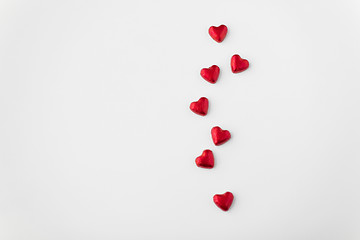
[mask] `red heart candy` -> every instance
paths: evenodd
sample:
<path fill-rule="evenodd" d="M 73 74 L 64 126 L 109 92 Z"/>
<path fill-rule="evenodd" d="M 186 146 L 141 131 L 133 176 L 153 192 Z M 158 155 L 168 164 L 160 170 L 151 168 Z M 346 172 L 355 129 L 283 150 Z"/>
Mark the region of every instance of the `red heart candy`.
<path fill-rule="evenodd" d="M 208 31 L 210 36 L 217 42 L 219 43 L 223 41 L 226 36 L 228 28 L 224 25 L 220 25 L 219 27 L 211 26 Z"/>
<path fill-rule="evenodd" d="M 213 200 L 216 205 L 221 209 L 224 211 L 228 211 L 232 204 L 234 197 L 232 193 L 231 192 L 227 192 L 223 194 L 217 194 L 213 196 Z"/>
<path fill-rule="evenodd" d="M 217 82 L 220 71 L 220 68 L 218 66 L 214 65 L 208 68 L 203 68 L 200 73 L 201 76 L 207 81 L 213 84 Z"/>
<path fill-rule="evenodd" d="M 206 97 L 202 97 L 196 102 L 192 102 L 190 105 L 190 109 L 195 113 L 199 115 L 204 116 L 207 114 L 208 110 L 209 103 L 207 98 Z"/>
<path fill-rule="evenodd" d="M 211 133 L 214 144 L 217 146 L 221 145 L 226 142 L 231 138 L 231 136 L 230 132 L 226 130 L 223 130 L 219 127 L 217 126 L 212 128 Z"/>
<path fill-rule="evenodd" d="M 198 167 L 207 168 L 213 168 L 214 166 L 214 156 L 212 151 L 210 150 L 204 150 L 201 156 L 197 157 L 195 161 L 195 162 Z"/>
<path fill-rule="evenodd" d="M 245 70 L 249 67 L 249 63 L 248 60 L 244 59 L 242 59 L 239 55 L 235 54 L 237 55 L 233 55 L 231 59 L 231 68 L 233 73 L 239 73 Z"/>

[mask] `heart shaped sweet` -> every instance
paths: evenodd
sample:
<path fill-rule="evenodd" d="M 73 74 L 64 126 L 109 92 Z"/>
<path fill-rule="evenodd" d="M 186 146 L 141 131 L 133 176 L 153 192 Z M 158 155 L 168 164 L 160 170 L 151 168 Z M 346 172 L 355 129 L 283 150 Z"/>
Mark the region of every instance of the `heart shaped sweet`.
<path fill-rule="evenodd" d="M 221 145 L 228 141 L 231 137 L 231 135 L 229 131 L 227 130 L 222 130 L 220 127 L 216 126 L 211 129 L 211 133 L 214 144 L 217 146 Z"/>
<path fill-rule="evenodd" d="M 205 168 L 213 168 L 214 166 L 214 156 L 212 151 L 207 149 L 203 151 L 202 155 L 196 158 L 195 162 L 198 167 Z"/>
<path fill-rule="evenodd" d="M 201 76 L 207 81 L 213 84 L 217 82 L 219 76 L 220 70 L 220 68 L 216 65 L 214 65 L 208 68 L 203 68 L 200 73 Z"/>
<path fill-rule="evenodd" d="M 228 211 L 232 204 L 234 197 L 232 193 L 231 192 L 227 192 L 223 194 L 217 194 L 213 196 L 213 200 L 216 205 L 221 209 L 224 211 Z"/>
<path fill-rule="evenodd" d="M 201 97 L 198 101 L 194 102 L 193 101 L 190 105 L 190 110 L 199 115 L 204 116 L 207 114 L 208 110 L 209 103 L 207 98 L 205 97 Z"/>
<path fill-rule="evenodd" d="M 224 25 L 220 25 L 219 27 L 211 26 L 208 31 L 210 36 L 217 42 L 219 43 L 223 41 L 226 36 L 228 30 L 226 26 Z"/>
<path fill-rule="evenodd" d="M 244 59 L 242 59 L 239 55 L 235 54 L 237 55 L 233 55 L 231 59 L 231 69 L 233 73 L 239 73 L 245 70 L 249 67 L 249 63 L 248 60 Z"/>

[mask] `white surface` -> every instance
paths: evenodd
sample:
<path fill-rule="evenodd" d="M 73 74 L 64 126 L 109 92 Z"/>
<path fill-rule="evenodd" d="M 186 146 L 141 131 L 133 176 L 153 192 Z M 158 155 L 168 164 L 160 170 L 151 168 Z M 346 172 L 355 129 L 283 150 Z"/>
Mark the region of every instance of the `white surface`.
<path fill-rule="evenodd" d="M 360 240 L 359 207 L 359 172 L 360 4 L 356 1 L 238 1 L 234 2 L 214 1 L 172 3 L 165 1 L 155 3 L 127 1 L 1 1 L 0 8 L 0 240 L 83 239 L 166 239 L 329 240 Z M 212 170 L 198 169 L 193 161 L 206 147 L 214 150 L 217 166 Z M 215 124 L 231 131 L 233 138 L 222 147 L 213 147 L 210 136 L 210 130 Z M 235 201 L 229 212 L 222 212 L 212 202 L 212 195 L 230 190 L 235 194 Z M 230 72 L 229 61 L 235 52 L 248 59 L 252 65 L 246 72 L 235 75 Z M 188 109 L 190 102 L 206 95 L 211 102 L 208 117 L 197 116 Z M 224 42 L 219 44 L 210 39 L 207 33 L 208 26 L 225 23 L 230 30 Z M 201 79 L 199 70 L 214 64 L 220 65 L 221 73 L 218 84 L 212 85 Z"/>

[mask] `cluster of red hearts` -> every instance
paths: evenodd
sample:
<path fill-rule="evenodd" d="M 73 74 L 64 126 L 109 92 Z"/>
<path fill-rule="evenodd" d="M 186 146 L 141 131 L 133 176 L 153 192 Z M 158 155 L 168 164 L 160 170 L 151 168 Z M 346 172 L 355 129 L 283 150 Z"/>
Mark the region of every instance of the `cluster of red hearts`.
<path fill-rule="evenodd" d="M 227 142 L 231 137 L 230 131 L 221 129 L 219 126 L 216 126 L 211 129 L 211 134 L 213 142 L 217 146 L 221 145 Z M 231 192 L 226 192 L 223 194 L 215 194 L 213 198 L 214 203 L 221 209 L 225 211 L 228 211 L 233 201 L 234 197 Z M 210 169 L 214 167 L 214 156 L 212 151 L 208 149 L 203 151 L 202 155 L 196 158 L 195 162 L 198 167 Z M 212 84 L 215 84 L 217 81 L 220 73 L 220 69 L 216 64 L 208 68 L 203 68 L 200 73 L 203 79 L 207 81 Z M 202 116 L 206 116 L 208 111 L 209 104 L 209 100 L 205 97 L 201 97 L 199 100 L 190 104 L 190 109 L 195 113 Z M 230 63 L 232 72 L 235 73 L 239 73 L 245 70 L 249 67 L 249 63 L 246 59 L 242 59 L 239 55 L 236 54 L 232 56 Z M 225 39 L 228 29 L 224 24 L 218 27 L 212 26 L 209 29 L 209 34 L 216 42 L 221 43 Z"/>

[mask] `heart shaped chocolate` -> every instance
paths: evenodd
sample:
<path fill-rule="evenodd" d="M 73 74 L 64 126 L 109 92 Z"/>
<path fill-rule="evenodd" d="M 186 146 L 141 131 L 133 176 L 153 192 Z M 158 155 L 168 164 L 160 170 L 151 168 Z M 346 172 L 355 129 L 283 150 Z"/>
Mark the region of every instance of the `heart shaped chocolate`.
<path fill-rule="evenodd" d="M 231 135 L 229 131 L 227 130 L 223 130 L 219 127 L 218 126 L 211 128 L 211 133 L 214 144 L 217 146 L 221 145 L 228 141 L 231 137 Z"/>
<path fill-rule="evenodd" d="M 214 166 L 214 156 L 212 151 L 207 149 L 203 151 L 202 155 L 196 158 L 195 162 L 198 167 L 205 168 L 213 168 Z"/>
<path fill-rule="evenodd" d="M 223 194 L 217 194 L 213 196 L 213 200 L 216 205 L 221 209 L 224 211 L 228 211 L 232 204 L 234 197 L 232 193 L 231 192 L 227 192 Z"/>
<path fill-rule="evenodd" d="M 190 105 L 190 110 L 199 115 L 204 116 L 207 114 L 208 110 L 209 102 L 207 98 L 205 97 L 201 97 L 198 101 L 194 102 L 193 101 Z"/>
<path fill-rule="evenodd" d="M 200 73 L 201 76 L 207 81 L 213 84 L 215 84 L 217 81 L 219 76 L 220 70 L 220 68 L 216 65 L 214 65 L 208 68 L 203 68 Z"/>
<path fill-rule="evenodd" d="M 210 36 L 217 42 L 219 43 L 223 41 L 226 36 L 228 30 L 226 26 L 224 25 L 220 25 L 219 27 L 211 26 L 208 31 Z"/>
<path fill-rule="evenodd" d="M 242 59 L 239 55 L 235 54 L 237 55 L 233 55 L 231 59 L 231 69 L 233 73 L 239 73 L 245 70 L 249 67 L 249 63 L 248 60 L 244 59 Z"/>

